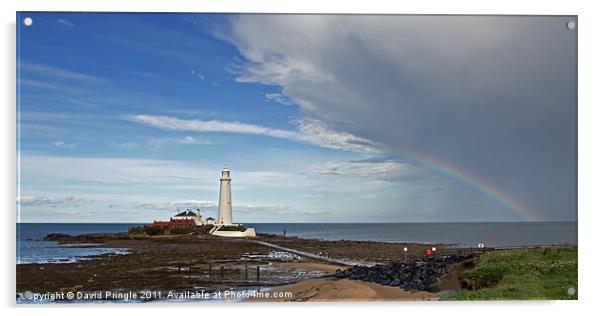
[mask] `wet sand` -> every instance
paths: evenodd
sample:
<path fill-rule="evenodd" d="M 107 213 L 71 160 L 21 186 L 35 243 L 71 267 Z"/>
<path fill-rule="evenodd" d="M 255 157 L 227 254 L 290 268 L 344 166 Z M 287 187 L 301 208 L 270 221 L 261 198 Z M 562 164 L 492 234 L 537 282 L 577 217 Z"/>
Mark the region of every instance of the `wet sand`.
<path fill-rule="evenodd" d="M 308 301 L 312 302 L 327 301 L 414 301 L 437 300 L 441 299 L 439 293 L 432 293 L 420 291 L 414 292 L 399 289 L 398 287 L 385 286 L 373 283 L 363 282 L 359 280 L 339 279 L 332 277 L 304 280 L 297 283 L 275 287 L 270 290 L 270 292 L 291 292 L 291 297 L 280 298 L 260 299 L 250 299 L 251 302 L 304 302 Z M 297 268 L 316 269 L 331 273 L 335 273 L 336 269 L 346 268 L 340 266 L 318 263 L 309 263 L 302 262 L 298 263 L 290 263 L 286 264 Z"/>

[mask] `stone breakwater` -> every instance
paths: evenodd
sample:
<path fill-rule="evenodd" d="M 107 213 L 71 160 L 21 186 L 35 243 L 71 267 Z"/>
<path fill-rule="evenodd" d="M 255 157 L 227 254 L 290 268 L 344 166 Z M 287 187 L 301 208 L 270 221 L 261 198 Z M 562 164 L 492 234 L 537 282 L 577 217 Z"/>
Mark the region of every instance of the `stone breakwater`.
<path fill-rule="evenodd" d="M 343 270 L 338 269 L 334 275 L 338 278 L 346 278 L 376 283 L 387 286 L 398 287 L 402 289 L 434 292 L 438 292 L 439 288 L 436 284 L 440 276 L 448 273 L 452 264 L 475 258 L 478 254 L 471 254 L 467 255 L 454 255 L 437 257 L 433 257 L 404 262 L 393 262 L 386 264 L 380 264 L 368 267 L 368 266 L 357 265 L 347 269 Z"/>

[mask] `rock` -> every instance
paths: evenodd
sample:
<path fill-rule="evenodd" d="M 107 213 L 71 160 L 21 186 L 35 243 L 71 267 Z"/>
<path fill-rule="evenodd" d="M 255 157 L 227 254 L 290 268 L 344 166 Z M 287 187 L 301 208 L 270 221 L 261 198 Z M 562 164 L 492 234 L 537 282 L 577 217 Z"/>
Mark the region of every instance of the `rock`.
<path fill-rule="evenodd" d="M 42 239 L 45 241 L 57 241 L 72 238 L 72 236 L 67 234 L 59 233 L 52 233 L 47 235 Z"/>
<path fill-rule="evenodd" d="M 434 284 L 431 284 L 425 288 L 426 291 L 434 293 L 442 291 L 441 290 L 438 286 Z"/>
<path fill-rule="evenodd" d="M 336 278 L 345 278 L 356 279 L 367 282 L 374 282 L 382 285 L 393 286 L 413 291 L 418 290 L 425 290 L 433 292 L 439 291 L 439 289 L 435 284 L 440 276 L 447 272 L 451 264 L 476 257 L 476 255 L 455 255 L 436 257 L 431 257 L 427 259 L 403 262 L 391 262 L 387 264 L 378 264 L 370 267 L 364 266 L 354 266 L 344 270 L 337 270 L 335 274 Z M 475 287 L 469 280 L 462 280 L 463 286 L 470 287 Z"/>

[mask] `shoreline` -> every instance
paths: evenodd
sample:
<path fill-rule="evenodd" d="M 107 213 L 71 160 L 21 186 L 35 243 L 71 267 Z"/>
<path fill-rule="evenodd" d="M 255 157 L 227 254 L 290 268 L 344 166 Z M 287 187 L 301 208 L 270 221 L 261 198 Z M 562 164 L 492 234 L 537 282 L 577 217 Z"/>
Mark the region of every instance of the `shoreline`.
<path fill-rule="evenodd" d="M 363 282 L 355 280 L 334 280 L 335 270 L 349 267 L 324 263 L 314 259 L 305 258 L 242 239 L 232 239 L 203 235 L 145 237 L 116 233 L 75 235 L 57 234 L 47 236 L 45 240 L 55 241 L 60 245 L 106 248 L 127 249 L 127 253 L 117 254 L 111 253 L 84 257 L 74 262 L 46 263 L 27 263 L 17 264 L 17 292 L 31 291 L 35 293 L 75 291 L 80 292 L 109 291 L 183 291 L 210 290 L 285 289 L 300 295 L 304 287 L 323 286 L 328 283 L 340 285 L 358 286 Z M 412 259 L 424 257 L 422 250 L 432 245 L 359 241 L 329 241 L 272 235 L 261 235 L 254 239 L 334 258 L 360 262 L 386 262 L 403 259 L 403 247 L 410 247 L 405 257 Z M 400 293 L 400 299 L 408 299 L 399 288 L 369 285 L 365 292 L 381 293 L 376 296 L 392 297 L 393 293 Z M 446 250 L 457 251 L 444 245 L 436 245 L 442 252 Z"/>
<path fill-rule="evenodd" d="M 294 283 L 271 288 L 269 292 L 274 293 L 291 293 L 292 297 L 260 299 L 252 298 L 244 300 L 246 302 L 307 302 L 350 301 L 427 301 L 440 299 L 440 293 L 432 293 L 424 291 L 413 291 L 401 290 L 398 288 L 371 283 L 358 280 L 344 279 L 338 279 L 333 276 L 328 277 L 302 280 Z M 307 262 L 291 263 L 299 267 L 318 269 L 334 274 L 337 269 L 343 269 L 347 267 L 331 264 L 315 263 Z"/>
<path fill-rule="evenodd" d="M 476 248 L 461 248 L 449 245 L 413 243 L 394 243 L 344 240 L 330 241 L 273 235 L 261 235 L 252 239 L 234 239 L 204 235 L 156 236 L 134 236 L 121 233 L 75 235 L 56 234 L 45 237 L 62 245 L 105 248 L 128 249 L 126 254 L 105 254 L 86 257 L 74 262 L 17 264 L 17 292 L 22 294 L 28 291 L 35 293 L 65 292 L 88 293 L 107 291 L 129 293 L 172 293 L 200 292 L 213 293 L 231 291 L 240 294 L 290 293 L 290 296 L 234 299 L 234 301 L 254 302 L 261 301 L 360 301 L 439 300 L 443 295 L 461 290 L 458 278 L 462 271 L 456 267 L 436 275 L 435 279 L 427 278 L 425 282 L 436 282 L 436 287 L 432 289 L 425 283 L 410 291 L 372 278 L 368 283 L 365 276 L 344 275 L 344 271 L 351 266 L 324 262 L 269 247 L 255 241 L 260 241 L 325 257 L 356 263 L 374 263 L 381 268 L 392 262 L 422 262 L 419 267 L 432 261 L 435 268 L 442 258 L 457 256 L 460 261 L 467 254 L 475 252 Z M 205 299 L 185 298 L 174 301 L 199 302 Z M 141 302 L 165 301 L 164 297 L 150 298 Z M 430 256 L 424 250 L 436 247 L 436 252 Z M 101 299 L 94 302 L 114 302 L 111 300 Z M 18 303 L 30 303 L 26 299 Z M 216 301 L 231 301 L 225 298 Z"/>

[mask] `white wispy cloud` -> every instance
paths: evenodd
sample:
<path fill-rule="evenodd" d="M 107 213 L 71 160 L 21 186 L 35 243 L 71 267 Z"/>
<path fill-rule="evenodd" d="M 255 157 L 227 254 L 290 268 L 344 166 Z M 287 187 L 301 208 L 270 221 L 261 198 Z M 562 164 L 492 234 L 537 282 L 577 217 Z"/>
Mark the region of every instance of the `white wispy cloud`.
<path fill-rule="evenodd" d="M 324 210 L 306 209 L 301 209 L 296 207 L 285 205 L 233 205 L 233 210 L 236 210 L 237 212 L 244 213 L 252 215 L 259 214 L 271 216 L 280 216 L 284 215 L 289 216 L 304 216 L 319 215 L 328 214 L 329 212 Z"/>
<path fill-rule="evenodd" d="M 199 73 L 195 70 L 193 70 L 192 69 L 191 74 L 201 80 L 205 80 L 206 78 L 205 76 Z"/>
<path fill-rule="evenodd" d="M 19 78 L 18 84 L 34 88 L 53 90 L 64 92 L 77 92 L 80 90 L 67 87 L 62 85 L 58 85 L 53 83 L 48 82 L 39 80 L 35 80 L 23 78 Z"/>
<path fill-rule="evenodd" d="M 155 77 L 157 77 L 157 75 L 153 73 L 145 72 L 136 70 L 120 69 L 121 70 L 126 73 L 137 76 L 150 78 Z"/>
<path fill-rule="evenodd" d="M 180 179 L 182 180 L 189 181 L 195 179 L 192 177 L 186 176 L 174 175 L 170 175 L 167 177 L 172 178 Z"/>
<path fill-rule="evenodd" d="M 343 150 L 366 153 L 377 153 L 382 152 L 381 145 L 361 137 L 359 137 L 347 132 L 334 131 L 321 121 L 315 119 L 305 118 L 298 121 L 298 128 L 301 136 L 300 141 L 320 146 L 326 148 L 338 150 Z"/>
<path fill-rule="evenodd" d="M 182 137 L 167 137 L 151 138 L 141 143 L 133 141 L 119 142 L 112 142 L 108 144 L 114 148 L 127 149 L 131 149 L 138 148 L 144 146 L 150 148 L 158 148 L 168 143 L 182 144 L 189 145 L 205 145 L 212 144 L 208 141 L 202 140 L 195 138 L 191 136 L 186 136 Z"/>
<path fill-rule="evenodd" d="M 85 204 L 94 202 L 95 201 L 85 198 L 80 198 L 72 196 L 60 197 L 39 196 L 23 195 L 17 198 L 17 203 L 22 206 L 42 206 L 59 207 L 57 206 L 66 207 L 76 207 Z"/>
<path fill-rule="evenodd" d="M 210 144 L 210 142 L 198 139 L 191 136 L 183 136 L 185 137 L 165 138 L 153 138 L 149 139 L 145 142 L 146 146 L 153 148 L 158 148 L 168 143 L 173 143 L 191 145 L 206 145 Z"/>
<path fill-rule="evenodd" d="M 280 93 L 267 93 L 263 96 L 265 96 L 266 100 L 274 101 L 280 103 L 284 105 L 293 105 L 294 103 L 291 99 L 287 97 Z"/>
<path fill-rule="evenodd" d="M 330 175 L 352 177 L 365 177 L 385 181 L 403 181 L 419 179 L 423 179 L 431 175 L 425 174 L 422 169 L 412 164 L 393 161 L 377 161 L 365 160 L 363 161 L 343 161 L 327 162 L 316 165 L 309 166 L 307 169 L 309 173 L 320 175 Z"/>
<path fill-rule="evenodd" d="M 109 83 L 110 80 L 96 76 L 73 71 L 71 70 L 57 67 L 40 64 L 25 62 L 23 62 L 18 65 L 21 70 L 28 71 L 35 74 L 39 76 L 69 80 L 81 82 L 86 82 L 90 83 L 103 84 Z"/>
<path fill-rule="evenodd" d="M 181 119 L 175 117 L 150 115 L 136 115 L 128 118 L 129 120 L 149 126 L 166 130 L 179 131 L 206 132 L 217 132 L 247 134 L 260 135 L 284 139 L 331 149 L 368 153 L 375 153 L 381 151 L 378 144 L 346 132 L 340 132 L 332 130 L 322 122 L 314 119 L 305 118 L 296 121 L 297 131 L 289 130 L 275 129 L 259 125 L 243 123 L 236 121 Z"/>
<path fill-rule="evenodd" d="M 116 148 L 131 149 L 139 147 L 139 144 L 135 142 L 131 141 L 126 141 L 128 142 L 112 142 L 111 141 L 110 146 Z"/>
<path fill-rule="evenodd" d="M 81 100 L 77 98 L 75 98 L 68 96 L 64 95 L 60 95 L 59 97 L 71 103 L 83 106 L 90 108 L 95 108 L 96 106 L 95 104 Z"/>
<path fill-rule="evenodd" d="M 54 146 L 64 148 L 74 148 L 81 144 L 78 143 L 66 143 L 65 141 L 61 140 L 51 143 L 54 145 Z"/>
<path fill-rule="evenodd" d="M 180 201 L 156 202 L 136 202 L 132 203 L 132 207 L 136 209 L 154 211 L 152 210 L 161 211 L 173 211 L 185 209 L 216 209 L 217 205 L 214 201 L 198 200 L 178 200 Z"/>
<path fill-rule="evenodd" d="M 197 139 L 191 136 L 184 136 L 186 137 L 179 138 L 175 140 L 177 142 L 183 144 L 208 144 L 208 142 L 200 140 Z"/>

